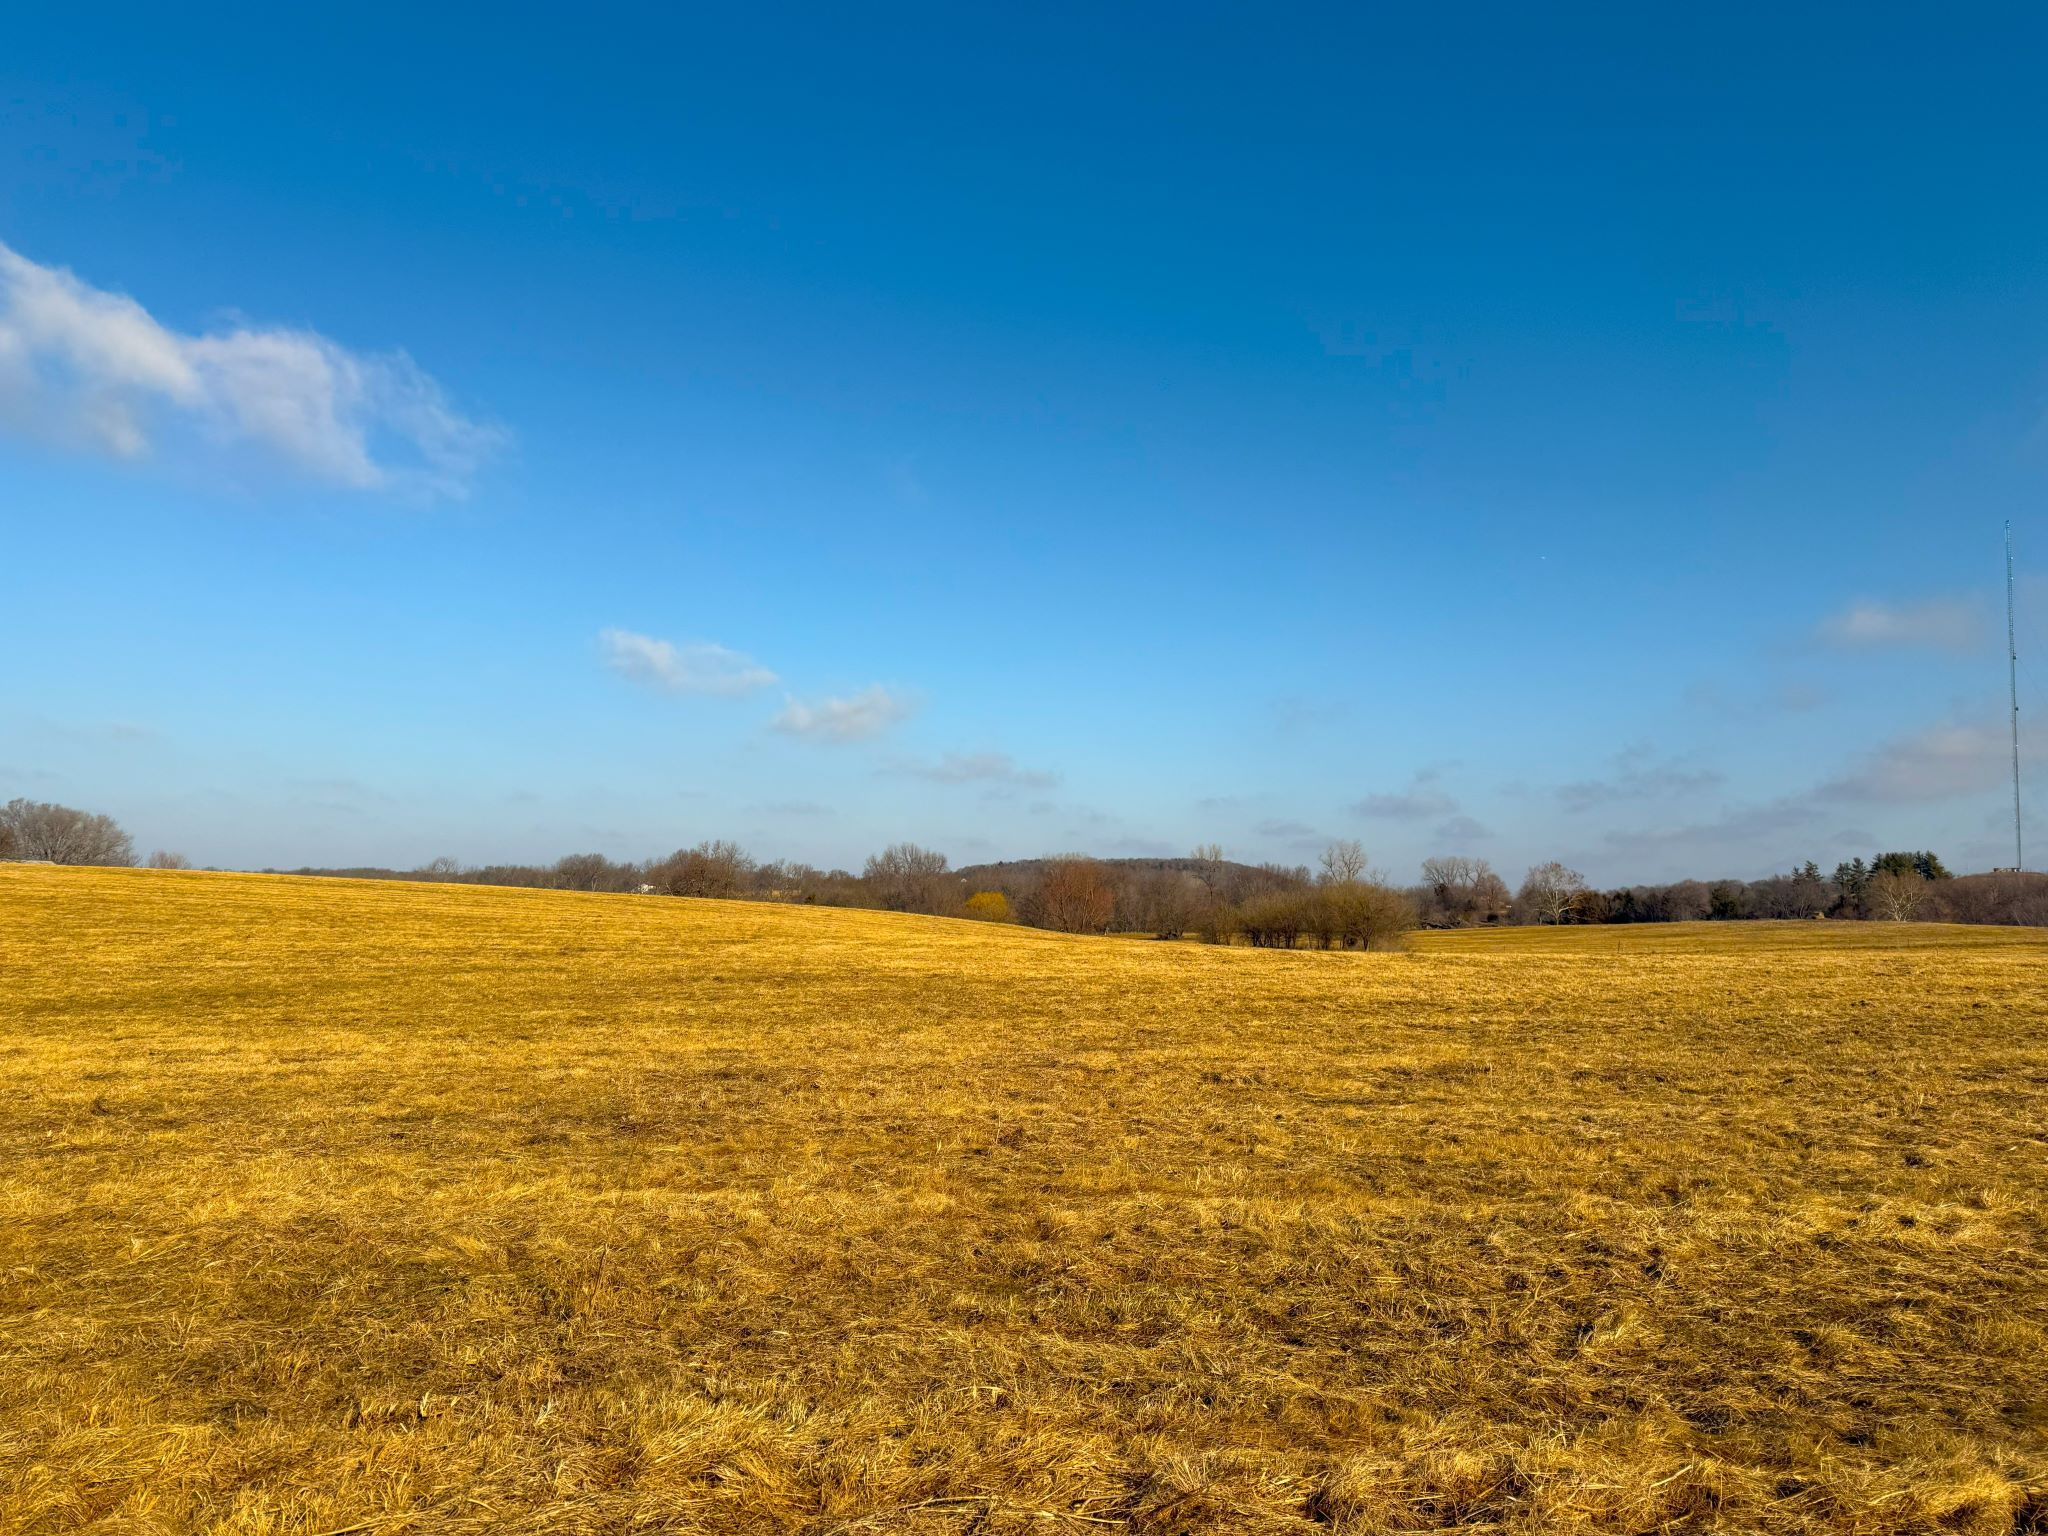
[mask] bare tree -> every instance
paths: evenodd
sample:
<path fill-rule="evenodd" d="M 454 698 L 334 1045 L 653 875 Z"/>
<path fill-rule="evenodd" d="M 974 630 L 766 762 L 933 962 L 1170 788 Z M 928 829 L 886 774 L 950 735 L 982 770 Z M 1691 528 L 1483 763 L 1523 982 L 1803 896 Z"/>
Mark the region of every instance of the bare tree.
<path fill-rule="evenodd" d="M 1363 879 L 1369 866 L 1363 845 L 1357 839 L 1346 839 L 1330 843 L 1321 856 L 1321 883 L 1339 885 L 1354 884 Z"/>
<path fill-rule="evenodd" d="M 1439 856 L 1425 859 L 1421 868 L 1423 882 L 1440 899 L 1448 903 L 1455 892 L 1469 885 L 1473 873 L 1484 861 L 1462 856 Z"/>
<path fill-rule="evenodd" d="M 190 859 L 183 854 L 164 850 L 158 850 L 151 853 L 146 861 L 146 867 L 161 870 L 188 870 L 193 867 Z"/>
<path fill-rule="evenodd" d="M 1929 881 L 1918 873 L 1891 868 L 1881 868 L 1869 880 L 1864 897 L 1877 916 L 1897 922 L 1909 921 L 1919 910 L 1929 894 Z"/>
<path fill-rule="evenodd" d="M 1196 921 L 1211 897 L 1203 883 L 1190 872 L 1163 868 L 1152 873 L 1139 882 L 1136 896 L 1140 923 L 1162 939 L 1180 939 Z"/>
<path fill-rule="evenodd" d="M 1326 929 L 1342 944 L 1367 949 L 1399 947 L 1406 932 L 1416 926 L 1417 916 L 1412 898 L 1378 880 L 1368 878 L 1339 885 L 1326 886 L 1315 893 L 1312 900 L 1329 914 L 1317 925 L 1319 933 Z"/>
<path fill-rule="evenodd" d="M 610 861 L 601 853 L 570 854 L 558 859 L 553 867 L 554 884 L 561 889 L 579 891 L 597 891 L 605 888 L 612 869 Z"/>
<path fill-rule="evenodd" d="M 111 818 L 54 804 L 15 799 L 0 808 L 0 848 L 8 859 L 72 865 L 131 866 L 136 862 L 131 838 Z"/>
<path fill-rule="evenodd" d="M 1664 917 L 1670 921 L 1694 921 L 1707 919 L 1713 912 L 1713 890 L 1703 882 L 1696 880 L 1682 880 L 1667 886 L 1663 893 Z"/>
<path fill-rule="evenodd" d="M 1309 891 L 1275 889 L 1255 896 L 1244 902 L 1237 910 L 1238 927 L 1253 947 L 1293 949 L 1314 916 L 1312 895 Z"/>
<path fill-rule="evenodd" d="M 1211 944 L 1229 944 L 1241 929 L 1235 909 L 1216 895 L 1208 894 L 1194 919 L 1195 930 L 1203 942 Z"/>
<path fill-rule="evenodd" d="M 1032 901 L 1032 916 L 1043 926 L 1070 933 L 1100 933 L 1107 930 L 1115 914 L 1115 889 L 1105 877 L 1097 861 L 1084 855 L 1065 855 L 1048 860 L 1041 884 Z"/>
<path fill-rule="evenodd" d="M 1556 860 L 1530 868 L 1517 895 L 1518 904 L 1539 921 L 1561 925 L 1576 912 L 1589 894 L 1589 889 L 1582 875 Z"/>
<path fill-rule="evenodd" d="M 948 859 L 944 854 L 907 842 L 892 845 L 868 859 L 862 876 L 885 906 L 893 910 L 937 914 L 952 911 L 959 897 L 958 881 L 948 875 Z"/>
<path fill-rule="evenodd" d="M 723 898 L 738 895 L 755 868 L 754 861 L 734 842 L 721 839 L 701 842 L 693 848 L 679 850 L 648 867 L 646 882 L 672 895 Z"/>
<path fill-rule="evenodd" d="M 1431 923 L 1461 926 L 1497 921 L 1510 907 L 1510 897 L 1505 883 L 1485 859 L 1461 856 L 1445 856 L 1426 859 L 1422 866 L 1423 884 L 1427 888 Z"/>
<path fill-rule="evenodd" d="M 2048 926 L 2048 875 L 2009 870 L 1997 873 L 1955 878 L 1943 883 L 1941 906 L 1948 921 Z"/>
<path fill-rule="evenodd" d="M 438 856 L 419 866 L 415 873 L 424 880 L 444 882 L 457 880 L 463 871 L 459 860 L 451 856 Z M 602 856 L 589 855 L 579 857 L 598 858 Z"/>

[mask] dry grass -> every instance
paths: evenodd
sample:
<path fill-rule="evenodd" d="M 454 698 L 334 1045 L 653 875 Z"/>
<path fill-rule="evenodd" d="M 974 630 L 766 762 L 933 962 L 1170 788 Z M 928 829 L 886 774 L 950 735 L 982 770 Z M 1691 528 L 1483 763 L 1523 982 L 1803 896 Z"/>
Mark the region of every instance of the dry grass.
<path fill-rule="evenodd" d="M 505 890 L 0 866 L 0 1527 L 8 1532 L 751 1532 L 2036 1531 L 2048 1529 L 2048 945 L 2042 932 L 1810 925 L 1424 936 L 1410 955 L 1279 953 L 1087 939 L 889 915 Z"/>

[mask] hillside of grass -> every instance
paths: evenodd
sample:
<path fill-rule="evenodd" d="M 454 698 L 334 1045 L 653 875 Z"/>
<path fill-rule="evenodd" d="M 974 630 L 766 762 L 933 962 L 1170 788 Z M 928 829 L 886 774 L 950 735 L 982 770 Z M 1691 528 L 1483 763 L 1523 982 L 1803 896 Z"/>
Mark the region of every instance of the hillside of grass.
<path fill-rule="evenodd" d="M 1094 938 L 870 912 L 494 888 L 0 865 L 0 1532 L 294 1533 L 1595 1531 L 2016 1532 L 2048 1530 L 2048 933 L 1817 923 L 1422 934 L 1408 954 L 1277 952 Z"/>

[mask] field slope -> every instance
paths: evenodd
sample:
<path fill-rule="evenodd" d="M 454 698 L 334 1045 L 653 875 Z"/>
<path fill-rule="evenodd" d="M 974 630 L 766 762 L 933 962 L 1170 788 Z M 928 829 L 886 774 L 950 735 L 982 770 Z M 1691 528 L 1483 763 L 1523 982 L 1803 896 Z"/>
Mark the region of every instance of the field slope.
<path fill-rule="evenodd" d="M 2048 1531 L 2048 937 L 2037 931 L 1806 925 L 1421 936 L 1409 955 L 1278 953 L 1081 938 L 872 913 L 493 889 L 0 865 L 0 1531 L 298 1533 L 751 1532 Z"/>

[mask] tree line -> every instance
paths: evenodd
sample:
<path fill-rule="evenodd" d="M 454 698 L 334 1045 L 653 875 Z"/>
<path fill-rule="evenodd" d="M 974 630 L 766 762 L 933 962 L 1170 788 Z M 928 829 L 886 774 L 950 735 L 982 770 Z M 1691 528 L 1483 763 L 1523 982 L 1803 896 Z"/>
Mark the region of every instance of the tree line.
<path fill-rule="evenodd" d="M 1372 869 L 1357 841 L 1331 843 L 1316 866 L 1236 862 L 1211 843 L 1183 857 L 1098 859 L 1079 852 L 954 869 L 944 853 L 903 841 L 870 856 L 858 872 L 785 860 L 759 861 L 731 840 L 712 839 L 645 861 L 618 861 L 596 853 L 570 854 L 550 863 L 467 866 L 447 857 L 405 871 L 382 868 L 303 868 L 290 873 L 769 901 L 880 909 L 1023 924 L 1075 933 L 1125 932 L 1267 947 L 1385 947 L 1410 928 L 1816 918 L 1910 920 L 2048 926 L 2048 875 L 2010 871 L 1956 877 L 1931 850 L 1894 851 L 1845 861 L 1826 874 L 1811 860 L 1761 880 L 1693 880 L 1599 890 L 1561 862 L 1537 863 L 1514 888 L 1482 858 L 1446 855 L 1424 860 L 1418 882 L 1402 887 Z M 108 816 L 18 798 L 0 807 L 0 859 L 189 869 L 183 856 L 162 850 L 139 862 L 130 836 Z"/>
<path fill-rule="evenodd" d="M 868 859 L 860 873 L 784 861 L 756 862 L 730 841 L 711 841 L 645 863 L 613 862 L 595 854 L 569 856 L 552 865 L 463 868 L 446 859 L 413 871 L 298 871 L 796 902 L 1006 921 L 1074 933 L 1140 933 L 1264 947 L 1383 947 L 1409 928 L 1811 919 L 1923 921 L 2048 926 L 2048 874 L 2007 871 L 1955 877 L 1930 850 L 1896 851 L 1845 861 L 1826 874 L 1812 860 L 1763 880 L 1689 880 L 1598 889 L 1560 861 L 1537 863 L 1514 888 L 1482 858 L 1443 855 L 1423 861 L 1420 881 L 1402 887 L 1370 869 L 1357 842 L 1332 843 L 1316 866 L 1233 862 L 1212 844 L 1179 858 L 1094 858 L 1080 852 L 954 869 L 944 854 L 910 843 L 895 844 Z"/>
<path fill-rule="evenodd" d="M 1424 883 L 1415 890 L 1424 925 L 1448 927 L 1512 922 L 1598 924 L 1723 920 L 1850 919 L 2048 926 L 2048 874 L 2007 870 L 1956 877 L 1931 850 L 1903 850 L 1844 861 L 1827 874 L 1810 859 L 1785 874 L 1754 880 L 1690 880 L 1598 890 L 1560 862 L 1534 866 L 1514 893 L 1484 860 L 1465 858 L 1430 859 L 1423 865 Z"/>
<path fill-rule="evenodd" d="M 0 861 L 28 861 L 109 867 L 133 866 L 138 862 L 131 836 L 108 816 L 60 805 L 17 798 L 0 807 Z M 142 862 L 153 868 L 190 868 L 190 862 L 181 855 L 159 850 Z"/>
<path fill-rule="evenodd" d="M 758 861 L 730 840 L 710 840 L 646 861 L 615 861 L 598 854 L 576 854 L 542 865 L 465 866 L 440 858 L 413 870 L 305 868 L 292 873 L 544 887 L 570 890 L 759 900 L 874 909 L 1015 923 L 1073 933 L 1143 932 L 1169 939 L 1191 937 L 1264 946 L 1386 947 L 1418 922 L 1414 899 L 1369 870 L 1358 843 L 1340 843 L 1325 852 L 1320 868 L 1233 862 L 1212 845 L 1185 858 L 1103 859 L 1076 853 L 954 869 L 945 853 L 908 842 L 893 844 L 868 858 L 859 872 L 783 860 Z"/>

